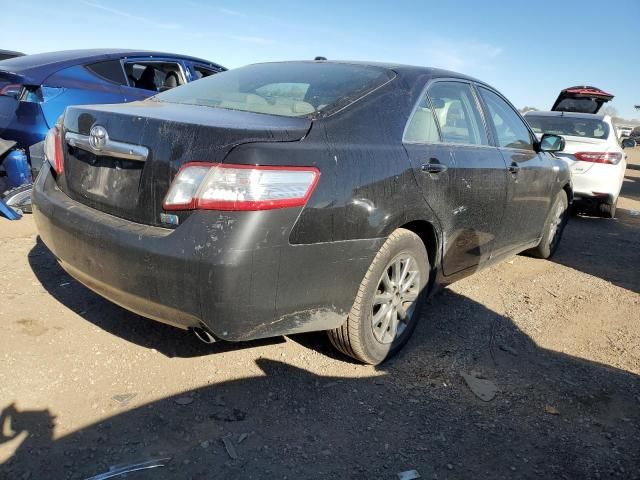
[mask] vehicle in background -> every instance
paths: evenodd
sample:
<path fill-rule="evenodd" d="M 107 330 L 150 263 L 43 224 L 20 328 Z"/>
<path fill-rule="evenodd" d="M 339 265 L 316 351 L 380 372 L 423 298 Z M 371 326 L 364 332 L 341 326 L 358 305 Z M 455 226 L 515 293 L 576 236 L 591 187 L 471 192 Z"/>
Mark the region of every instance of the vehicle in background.
<path fill-rule="evenodd" d="M 237 341 L 327 329 L 333 345 L 344 353 L 366 363 L 378 364 L 403 346 L 414 329 L 426 296 L 436 285 L 449 283 L 524 250 L 548 259 L 558 247 L 572 195 L 568 166 L 550 153 L 563 149 L 563 138 L 547 134 L 538 140 L 518 112 L 501 94 L 483 82 L 450 71 L 397 65 L 317 61 L 259 64 L 232 70 L 158 95 L 149 100 L 129 104 L 68 107 L 61 122 L 47 134 L 46 155 L 51 165 L 39 175 L 34 188 L 34 217 L 42 239 L 69 274 L 103 296 L 144 316 L 190 330 L 209 344 L 216 339 Z"/>
<path fill-rule="evenodd" d="M 0 61 L 16 57 L 22 56 L 26 55 L 23 53 L 14 51 L 4 50 L 0 50 Z"/>
<path fill-rule="evenodd" d="M 551 134 L 563 136 L 565 143 L 565 149 L 555 155 L 567 162 L 571 170 L 574 194 L 577 206 L 597 209 L 602 216 L 609 218 L 615 218 L 616 207 L 626 168 L 626 155 L 622 149 L 631 145 L 628 140 L 623 140 L 622 145 L 616 135 L 610 116 L 587 113 L 575 113 L 563 111 L 544 112 L 539 111 L 525 113 L 526 119 L 536 135 Z"/>
<path fill-rule="evenodd" d="M 17 147 L 27 150 L 30 146 L 43 140 L 48 129 L 52 127 L 68 105 L 119 103 L 144 99 L 161 91 L 225 70 L 221 66 L 206 60 L 191 57 L 160 52 L 100 49 L 96 50 L 75 50 L 37 54 L 18 57 L 0 62 L 0 138 L 17 141 Z"/>
<path fill-rule="evenodd" d="M 629 138 L 635 141 L 636 145 L 640 145 L 640 126 L 636 126 L 638 127 L 634 127 L 630 134 L 628 138 Z"/>
<path fill-rule="evenodd" d="M 629 126 L 615 125 L 615 127 L 618 133 L 618 138 L 621 139 L 628 138 L 633 130 L 633 126 Z"/>

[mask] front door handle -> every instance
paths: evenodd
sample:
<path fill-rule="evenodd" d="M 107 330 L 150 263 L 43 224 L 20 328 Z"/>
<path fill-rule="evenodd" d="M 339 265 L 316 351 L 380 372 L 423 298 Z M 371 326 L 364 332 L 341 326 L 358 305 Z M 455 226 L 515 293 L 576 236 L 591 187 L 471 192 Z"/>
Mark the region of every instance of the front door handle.
<path fill-rule="evenodd" d="M 508 167 L 509 172 L 510 172 L 515 175 L 519 173 L 520 168 L 517 164 L 513 163 Z"/>
<path fill-rule="evenodd" d="M 446 171 L 448 167 L 446 165 L 438 163 L 426 163 L 421 165 L 421 170 L 424 172 L 432 174 L 438 174 Z"/>

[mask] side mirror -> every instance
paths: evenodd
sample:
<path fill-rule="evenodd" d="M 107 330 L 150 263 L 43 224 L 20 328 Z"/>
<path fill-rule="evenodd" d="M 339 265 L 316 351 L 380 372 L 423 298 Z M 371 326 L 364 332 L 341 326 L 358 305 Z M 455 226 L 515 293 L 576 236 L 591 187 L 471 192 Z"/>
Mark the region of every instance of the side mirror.
<path fill-rule="evenodd" d="M 636 142 L 634 139 L 630 138 L 627 138 L 622 141 L 621 145 L 623 149 L 628 148 L 633 148 L 636 146 Z"/>
<path fill-rule="evenodd" d="M 565 142 L 564 138 L 558 135 L 548 134 L 544 134 L 541 139 L 538 145 L 539 146 L 538 150 L 541 152 L 557 152 L 562 151 L 565 147 Z"/>

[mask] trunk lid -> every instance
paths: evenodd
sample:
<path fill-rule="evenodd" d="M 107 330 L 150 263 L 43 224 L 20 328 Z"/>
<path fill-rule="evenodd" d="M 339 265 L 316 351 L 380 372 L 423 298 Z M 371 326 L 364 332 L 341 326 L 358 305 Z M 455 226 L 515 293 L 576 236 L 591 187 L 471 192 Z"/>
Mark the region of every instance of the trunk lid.
<path fill-rule="evenodd" d="M 65 143 L 64 173 L 58 180 L 61 189 L 74 199 L 91 207 L 122 218 L 149 225 L 169 226 L 161 222 L 162 202 L 180 166 L 189 161 L 223 162 L 227 154 L 237 145 L 254 142 L 286 142 L 301 140 L 311 128 L 311 120 L 297 117 L 283 117 L 192 105 L 174 104 L 148 100 L 129 104 L 69 107 L 66 111 L 63 132 L 64 139 L 71 139 Z M 81 139 L 88 140 L 93 126 L 102 126 L 110 139 L 133 149 L 141 146 L 146 158 L 134 160 L 109 155 L 87 148 L 80 148 L 71 137 L 79 135 Z M 182 221 L 190 212 L 180 212 Z"/>
<path fill-rule="evenodd" d="M 575 112 L 582 113 L 588 113 L 595 114 L 600 110 L 603 104 L 613 99 L 614 95 L 611 94 L 592 86 L 574 86 L 562 90 L 556 100 L 551 109 L 553 111 Z"/>

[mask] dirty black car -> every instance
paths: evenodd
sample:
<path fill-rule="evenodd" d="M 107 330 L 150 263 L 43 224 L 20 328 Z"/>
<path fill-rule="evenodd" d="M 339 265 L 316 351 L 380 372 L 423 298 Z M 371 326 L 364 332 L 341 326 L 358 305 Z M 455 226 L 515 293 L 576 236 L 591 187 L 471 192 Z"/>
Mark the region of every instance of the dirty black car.
<path fill-rule="evenodd" d="M 568 168 L 552 154 L 563 147 L 563 139 L 549 134 L 538 141 L 516 109 L 497 91 L 481 81 L 451 72 L 412 66 L 318 61 L 259 64 L 233 70 L 131 104 L 68 107 L 62 121 L 48 133 L 46 151 L 52 167 L 39 174 L 34 192 L 35 218 L 42 239 L 68 273 L 105 298 L 147 317 L 195 332 L 204 341 L 240 341 L 301 332 L 327 330 L 332 343 L 341 351 L 363 362 L 378 364 L 405 344 L 418 321 L 425 297 L 437 288 L 523 250 L 545 259 L 558 247 L 572 195 Z"/>

